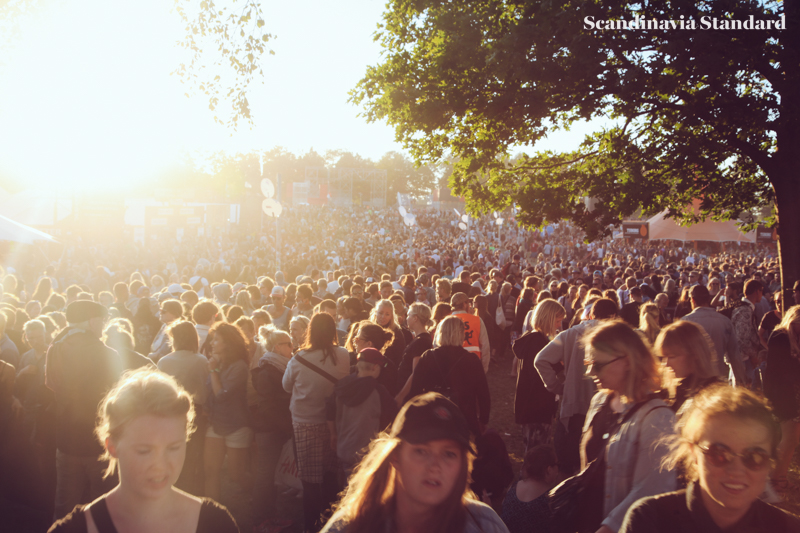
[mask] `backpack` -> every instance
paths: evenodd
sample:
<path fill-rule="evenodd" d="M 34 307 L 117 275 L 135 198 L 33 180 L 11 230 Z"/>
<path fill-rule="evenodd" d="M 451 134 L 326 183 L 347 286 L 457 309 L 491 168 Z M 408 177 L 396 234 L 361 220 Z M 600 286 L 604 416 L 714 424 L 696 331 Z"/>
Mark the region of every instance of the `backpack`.
<path fill-rule="evenodd" d="M 445 374 L 441 367 L 440 362 L 437 358 L 433 359 L 442 378 L 442 381 L 433 387 L 432 391 L 442 395 L 457 405 L 459 405 L 457 395 L 451 384 L 450 375 L 455 367 L 461 359 L 460 356 L 450 367 L 447 373 Z"/>

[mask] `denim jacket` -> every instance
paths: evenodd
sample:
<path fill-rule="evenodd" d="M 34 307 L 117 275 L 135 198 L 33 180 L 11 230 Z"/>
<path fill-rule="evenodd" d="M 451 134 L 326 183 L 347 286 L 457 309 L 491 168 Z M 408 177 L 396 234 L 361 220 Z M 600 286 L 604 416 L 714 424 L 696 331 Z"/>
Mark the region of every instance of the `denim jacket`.
<path fill-rule="evenodd" d="M 673 413 L 661 399 L 649 400 L 607 440 L 605 460 L 604 519 L 601 523 L 616 532 L 620 529 L 627 510 L 635 502 L 644 497 L 677 490 L 676 472 L 661 469 L 661 461 L 668 452 L 668 447 L 661 438 L 675 433 L 675 418 Z M 588 430 L 594 417 L 609 398 L 608 392 L 600 391 L 592 399 L 584 427 L 584 432 Z M 630 404 L 625 407 L 625 412 L 634 405 Z"/>

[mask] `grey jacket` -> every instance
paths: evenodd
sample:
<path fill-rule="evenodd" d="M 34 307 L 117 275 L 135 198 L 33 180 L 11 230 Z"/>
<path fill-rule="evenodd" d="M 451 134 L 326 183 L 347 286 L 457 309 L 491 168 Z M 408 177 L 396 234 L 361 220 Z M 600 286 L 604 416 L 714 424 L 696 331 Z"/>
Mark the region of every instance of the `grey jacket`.
<path fill-rule="evenodd" d="M 714 343 L 718 358 L 719 376 L 727 381 L 729 374 L 728 364 L 735 369 L 737 365 L 742 367 L 742 360 L 732 321 L 724 315 L 709 307 L 698 307 L 681 319 L 701 325 Z"/>
<path fill-rule="evenodd" d="M 544 384 L 550 392 L 561 395 L 560 418 L 565 425 L 569 416 L 586 414 L 596 389 L 594 382 L 585 376 L 584 357 L 584 349 L 580 341 L 585 333 L 598 323 L 594 320 L 581 322 L 581 323 L 560 333 L 537 354 L 534 361 L 534 365 L 541 377 Z M 565 381 L 560 381 L 551 365 L 563 362 L 565 369 Z"/>
<path fill-rule="evenodd" d="M 463 533 L 508 533 L 508 529 L 500 518 L 491 507 L 483 503 L 473 500 L 468 499 L 465 503 L 468 513 L 467 521 L 464 528 Z M 337 511 L 323 528 L 321 533 L 344 533 L 348 531 L 349 521 L 343 517 L 341 511 Z M 396 530 L 391 520 L 386 520 L 382 529 L 376 530 L 376 533 L 389 533 Z"/>
<path fill-rule="evenodd" d="M 626 513 L 633 503 L 642 498 L 676 490 L 677 480 L 675 470 L 662 470 L 661 462 L 668 452 L 668 446 L 661 438 L 675 433 L 675 418 L 673 413 L 661 399 L 653 399 L 643 406 L 608 439 L 605 458 L 606 465 L 604 499 L 604 519 L 602 523 L 614 531 L 620 529 Z M 598 392 L 592 399 L 583 432 L 588 430 L 593 418 L 608 399 L 607 392 Z M 634 404 L 628 404 L 624 412 L 631 408 Z"/>
<path fill-rule="evenodd" d="M 290 408 L 293 423 L 300 424 L 326 424 L 326 400 L 334 393 L 334 384 L 323 376 L 299 362 L 293 357 L 288 364 L 282 380 L 283 389 L 292 394 Z M 328 373 L 337 380 L 350 374 L 350 357 L 346 349 L 335 346 L 336 362 L 331 357 L 323 362 L 323 355 L 321 350 L 307 351 L 303 350 L 298 353 L 307 361 Z"/>

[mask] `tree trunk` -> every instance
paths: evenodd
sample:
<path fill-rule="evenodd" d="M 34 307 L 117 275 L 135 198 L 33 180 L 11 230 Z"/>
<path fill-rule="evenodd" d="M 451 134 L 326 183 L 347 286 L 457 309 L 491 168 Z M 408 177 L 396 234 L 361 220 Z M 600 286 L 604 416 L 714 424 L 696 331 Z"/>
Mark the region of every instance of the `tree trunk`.
<path fill-rule="evenodd" d="M 780 262 L 780 271 L 784 310 L 794 305 L 793 292 L 793 284 L 800 279 L 800 203 L 800 180 L 795 175 L 795 170 L 784 166 L 781 178 L 773 181 L 778 218 L 778 250 Z"/>

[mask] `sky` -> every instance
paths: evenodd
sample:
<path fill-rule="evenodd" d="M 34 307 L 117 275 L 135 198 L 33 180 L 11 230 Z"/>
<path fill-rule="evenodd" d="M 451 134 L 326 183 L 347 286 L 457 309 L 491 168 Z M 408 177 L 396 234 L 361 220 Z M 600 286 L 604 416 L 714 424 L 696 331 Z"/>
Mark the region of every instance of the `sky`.
<path fill-rule="evenodd" d="M 30 14 L 19 19 L 19 31 L 15 36 L 0 26 L 0 175 L 34 188 L 43 187 L 74 191 L 111 189 L 132 180 L 147 180 L 179 162 L 186 153 L 206 154 L 220 151 L 242 153 L 281 146 L 298 155 L 308 151 L 347 150 L 375 160 L 391 150 L 403 151 L 388 124 L 368 123 L 358 115 L 361 109 L 347 102 L 348 93 L 364 75 L 367 66 L 379 63 L 381 48 L 373 39 L 386 0 L 262 2 L 267 30 L 276 37 L 267 44 L 276 54 L 263 56 L 264 77 L 253 84 L 249 98 L 255 125 L 241 124 L 236 132 L 214 122 L 205 94 L 185 96 L 187 88 L 172 72 L 187 56 L 176 44 L 185 32 L 178 15 L 170 11 L 172 0 L 6 0 L 32 9 Z M 574 149 L 588 130 L 585 126 L 554 135 L 537 145 L 537 149 Z"/>

